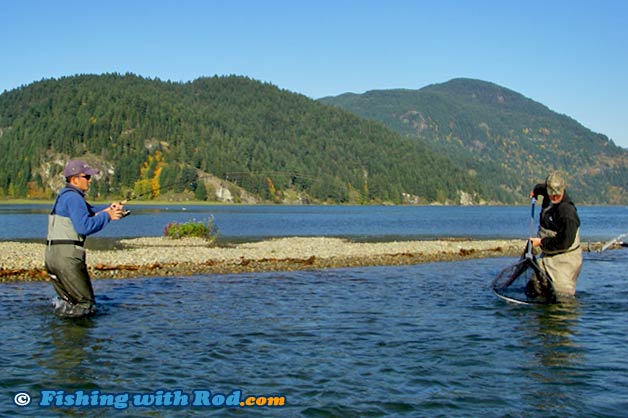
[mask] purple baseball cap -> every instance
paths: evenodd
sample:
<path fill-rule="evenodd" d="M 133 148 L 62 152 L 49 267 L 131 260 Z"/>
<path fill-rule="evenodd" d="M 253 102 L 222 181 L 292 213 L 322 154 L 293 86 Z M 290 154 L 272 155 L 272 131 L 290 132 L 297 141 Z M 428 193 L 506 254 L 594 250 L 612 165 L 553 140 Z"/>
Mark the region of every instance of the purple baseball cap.
<path fill-rule="evenodd" d="M 65 178 L 76 176 L 80 174 L 93 175 L 100 173 L 98 170 L 91 168 L 88 164 L 83 161 L 79 160 L 72 160 L 68 162 L 63 172 Z"/>

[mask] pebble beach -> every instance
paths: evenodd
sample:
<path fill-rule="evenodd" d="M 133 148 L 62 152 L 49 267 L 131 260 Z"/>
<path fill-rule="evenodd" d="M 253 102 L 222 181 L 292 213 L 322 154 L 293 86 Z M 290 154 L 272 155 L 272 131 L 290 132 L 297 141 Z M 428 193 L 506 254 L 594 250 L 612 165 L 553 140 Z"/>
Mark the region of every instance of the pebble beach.
<path fill-rule="evenodd" d="M 234 273 L 315 269 L 385 265 L 405 265 L 444 261 L 453 261 L 477 258 L 519 256 L 525 246 L 525 240 L 465 240 L 451 239 L 416 241 L 372 242 L 353 242 L 345 239 L 325 237 L 295 237 L 271 239 L 262 241 L 215 246 L 202 239 L 189 238 L 177 239 L 162 237 L 120 239 L 109 249 L 87 250 L 87 260 L 88 268 L 93 279 L 163 276 L 180 276 Z M 44 265 L 45 243 L 0 242 L 0 282 L 49 280 Z"/>
<path fill-rule="evenodd" d="M 505 241 L 501 240 L 471 241 L 442 240 L 359 243 L 338 238 L 316 237 L 293 237 L 221 246 L 209 245 L 206 240 L 192 238 L 176 239 L 161 237 L 120 239 L 111 250 L 87 250 L 87 262 L 92 278 L 123 278 L 143 276 L 182 276 L 198 274 L 211 274 L 308 269 L 378 265 L 397 265 L 485 257 L 516 255 L 521 252 L 525 242 L 521 240 Z M 48 280 L 43 264 L 45 243 L 0 242 L 0 281 L 31 280 Z"/>

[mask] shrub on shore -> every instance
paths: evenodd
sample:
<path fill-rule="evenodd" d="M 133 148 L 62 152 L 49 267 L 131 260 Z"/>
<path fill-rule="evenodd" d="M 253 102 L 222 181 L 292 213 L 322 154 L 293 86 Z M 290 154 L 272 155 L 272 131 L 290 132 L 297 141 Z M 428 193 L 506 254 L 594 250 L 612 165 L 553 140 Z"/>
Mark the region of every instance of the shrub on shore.
<path fill-rule="evenodd" d="M 218 237 L 218 228 L 214 222 L 213 217 L 209 217 L 206 222 L 196 221 L 191 221 L 183 223 L 171 222 L 164 227 L 164 236 L 175 239 L 179 239 L 189 237 L 196 237 L 205 239 L 210 242 L 215 242 Z"/>

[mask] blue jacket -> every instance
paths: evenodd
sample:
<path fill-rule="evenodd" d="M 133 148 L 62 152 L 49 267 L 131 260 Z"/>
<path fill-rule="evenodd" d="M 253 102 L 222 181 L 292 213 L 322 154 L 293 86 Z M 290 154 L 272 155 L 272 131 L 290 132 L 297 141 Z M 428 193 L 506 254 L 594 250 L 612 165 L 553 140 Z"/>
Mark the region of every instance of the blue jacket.
<path fill-rule="evenodd" d="M 103 212 L 96 213 L 95 208 L 85 201 L 85 193 L 69 184 L 66 184 L 66 187 L 61 190 L 51 213 L 66 217 L 71 219 L 74 228 L 79 235 L 86 236 L 93 234 L 103 229 L 110 221 L 108 214 Z"/>

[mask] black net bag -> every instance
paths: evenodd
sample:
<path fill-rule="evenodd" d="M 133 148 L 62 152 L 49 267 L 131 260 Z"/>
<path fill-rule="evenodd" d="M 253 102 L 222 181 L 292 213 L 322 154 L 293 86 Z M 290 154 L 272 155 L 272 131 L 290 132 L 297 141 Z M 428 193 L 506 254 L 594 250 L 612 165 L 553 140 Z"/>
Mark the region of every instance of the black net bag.
<path fill-rule="evenodd" d="M 520 259 L 515 263 L 504 269 L 496 276 L 491 285 L 493 292 L 499 297 L 511 302 L 527 304 L 528 303 L 554 303 L 557 299 L 551 279 L 543 270 L 539 265 L 531 250 L 529 240 L 526 248 Z"/>

